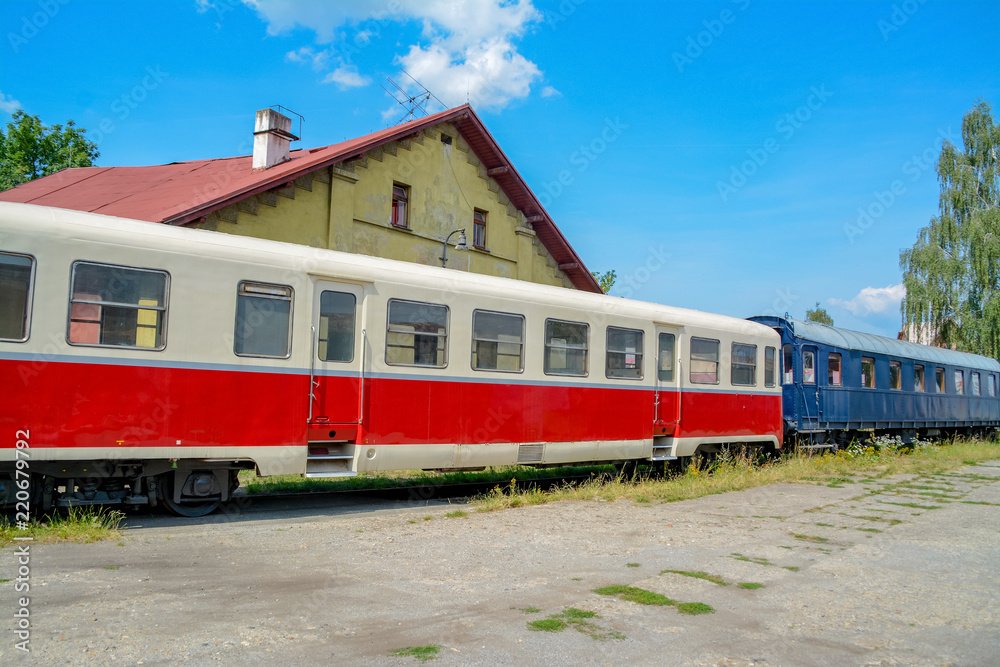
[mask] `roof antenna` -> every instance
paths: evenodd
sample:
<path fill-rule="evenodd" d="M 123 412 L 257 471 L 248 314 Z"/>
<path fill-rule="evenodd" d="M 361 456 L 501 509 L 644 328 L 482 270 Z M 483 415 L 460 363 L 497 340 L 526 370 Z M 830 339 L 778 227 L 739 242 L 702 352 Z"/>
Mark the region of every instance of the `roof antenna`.
<path fill-rule="evenodd" d="M 410 95 L 405 88 L 387 76 L 387 80 L 396 90 L 391 90 L 384 85 L 382 87 L 395 101 L 406 109 L 406 113 L 395 124 L 399 124 L 418 117 L 418 112 L 421 117 L 429 114 L 424 107 L 432 97 L 442 108 L 448 108 L 441 100 L 407 72 L 401 68 L 400 70 L 416 84 L 422 91 L 414 95 Z"/>

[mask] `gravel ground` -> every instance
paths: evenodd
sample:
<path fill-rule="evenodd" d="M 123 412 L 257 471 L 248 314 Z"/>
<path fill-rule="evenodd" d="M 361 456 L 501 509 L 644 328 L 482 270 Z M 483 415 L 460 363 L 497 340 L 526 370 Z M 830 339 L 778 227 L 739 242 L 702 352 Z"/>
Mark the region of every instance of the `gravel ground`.
<path fill-rule="evenodd" d="M 875 481 L 861 476 L 833 486 L 784 484 L 676 503 L 572 502 L 447 518 L 454 505 L 411 503 L 376 504 L 366 511 L 334 505 L 193 521 L 133 520 L 122 542 L 31 546 L 30 654 L 15 649 L 14 613 L 18 607 L 13 581 L 0 584 L 3 635 L 0 664 L 320 664 L 417 665 L 415 658 L 392 656 L 394 649 L 437 644 L 437 665 L 993 665 L 1000 664 L 1000 483 L 1000 461 L 926 479 L 903 476 Z M 592 592 L 609 584 L 639 587 L 679 601 L 709 604 L 716 612 L 692 617 L 671 606 L 647 606 Z M 527 623 L 563 614 L 569 607 L 597 614 L 560 632 L 532 631 Z M 0 551 L 0 579 L 17 577 L 16 552 L 11 546 Z M 702 571 L 725 579 L 724 585 L 663 570 Z M 763 583 L 762 589 L 743 589 L 738 583 Z"/>

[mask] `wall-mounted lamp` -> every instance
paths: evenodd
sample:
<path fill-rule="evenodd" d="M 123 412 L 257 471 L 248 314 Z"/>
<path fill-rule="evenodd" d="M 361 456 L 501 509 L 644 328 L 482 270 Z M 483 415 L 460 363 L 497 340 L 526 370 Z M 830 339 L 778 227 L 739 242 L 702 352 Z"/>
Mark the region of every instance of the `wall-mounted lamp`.
<path fill-rule="evenodd" d="M 442 266 L 446 268 L 447 262 L 447 250 L 449 241 L 454 234 L 459 234 L 458 242 L 455 247 L 455 250 L 460 251 L 464 251 L 468 250 L 467 240 L 464 228 L 452 231 L 446 238 L 443 248 L 443 255 L 439 258 L 442 262 Z"/>

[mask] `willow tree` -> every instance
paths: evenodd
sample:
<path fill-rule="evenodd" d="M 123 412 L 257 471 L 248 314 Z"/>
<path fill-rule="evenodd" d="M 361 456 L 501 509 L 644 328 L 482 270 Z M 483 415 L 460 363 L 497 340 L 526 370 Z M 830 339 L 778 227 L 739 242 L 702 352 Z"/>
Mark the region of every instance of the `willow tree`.
<path fill-rule="evenodd" d="M 1000 207 L 1000 128 L 994 120 L 990 104 L 981 101 L 964 116 L 962 126 L 962 149 L 945 140 L 937 166 L 940 189 L 939 212 L 921 232 L 912 248 L 901 251 L 900 260 L 906 293 L 901 306 L 904 323 L 930 328 L 942 345 L 1000 358 Z"/>

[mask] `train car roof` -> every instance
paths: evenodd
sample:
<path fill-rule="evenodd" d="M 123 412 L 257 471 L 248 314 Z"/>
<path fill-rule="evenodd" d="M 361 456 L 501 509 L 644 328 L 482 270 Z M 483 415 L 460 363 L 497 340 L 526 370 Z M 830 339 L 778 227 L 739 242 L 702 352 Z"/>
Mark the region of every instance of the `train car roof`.
<path fill-rule="evenodd" d="M 407 282 L 416 286 L 433 287 L 450 293 L 476 286 L 474 291 L 485 295 L 531 299 L 537 304 L 574 307 L 608 316 L 639 317 L 659 324 L 679 326 L 698 326 L 757 336 L 773 331 L 768 326 L 749 320 L 695 310 L 592 293 L 571 289 L 396 260 L 205 230 L 187 228 L 77 211 L 29 204 L 0 202 L 0 221 L 16 220 L 20 229 L 32 228 L 45 235 L 58 235 L 68 229 L 87 229 L 92 240 L 128 246 L 126 236 L 130 234 L 137 247 L 162 249 L 171 252 L 261 263 L 301 270 L 303 274 L 336 280 Z"/>
<path fill-rule="evenodd" d="M 786 320 L 792 323 L 795 336 L 808 340 L 857 351 L 877 353 L 890 356 L 921 360 L 936 363 L 995 371 L 1000 371 L 1000 361 L 989 357 L 909 342 L 835 327 L 815 322 L 799 320 Z"/>

